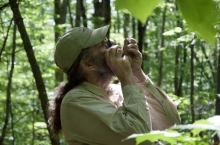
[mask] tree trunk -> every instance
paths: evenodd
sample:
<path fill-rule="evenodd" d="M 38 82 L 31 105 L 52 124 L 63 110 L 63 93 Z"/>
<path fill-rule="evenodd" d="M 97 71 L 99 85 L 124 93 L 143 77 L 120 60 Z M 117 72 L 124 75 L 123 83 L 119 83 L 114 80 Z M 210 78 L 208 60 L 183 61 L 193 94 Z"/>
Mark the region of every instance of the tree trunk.
<path fill-rule="evenodd" d="M 133 16 L 132 18 L 132 37 L 135 38 L 136 38 L 136 20 Z"/>
<path fill-rule="evenodd" d="M 77 0 L 76 7 L 76 15 L 75 26 L 77 27 L 81 26 L 81 16 L 82 18 L 83 26 L 86 27 L 87 27 L 87 17 L 85 12 L 85 8 L 83 4 L 83 0 Z"/>
<path fill-rule="evenodd" d="M 129 28 L 130 18 L 130 14 L 124 14 L 124 24 L 123 28 L 124 34 L 124 38 L 128 38 L 129 36 L 129 32 L 130 26 Z"/>
<path fill-rule="evenodd" d="M 162 50 L 158 53 L 160 53 L 159 62 L 159 67 L 158 74 L 159 72 L 158 81 L 158 86 L 161 86 L 163 77 L 163 71 L 162 73 L 163 67 L 163 50 Z M 162 26 L 161 37 L 161 41 L 160 48 L 164 48 L 164 36 L 163 34 L 165 29 L 166 15 L 167 6 L 166 5 L 163 12 L 162 21 Z"/>
<path fill-rule="evenodd" d="M 94 19 L 94 24 L 95 28 L 102 27 L 104 25 L 110 25 L 111 19 L 111 13 L 110 0 L 106 0 L 98 1 L 94 0 L 94 15 L 93 13 Z M 110 38 L 109 37 L 110 33 L 109 34 L 109 30 L 106 35 L 106 37 Z M 104 21 L 103 19 L 104 17 Z"/>
<path fill-rule="evenodd" d="M 0 145 L 2 145 L 6 134 L 7 128 L 9 121 L 11 110 L 11 92 L 12 80 L 14 67 L 15 57 L 15 48 L 16 48 L 15 44 L 14 44 L 16 37 L 15 39 L 16 35 L 15 37 L 16 32 L 14 32 L 13 45 L 14 43 L 13 47 L 11 56 L 11 60 L 8 62 L 10 66 L 11 63 L 11 66 L 8 78 L 7 90 L 6 99 L 6 109 L 5 109 L 6 111 L 4 123 L 1 133 L 0 140 Z M 11 20 L 9 27 L 10 28 L 12 22 Z"/>
<path fill-rule="evenodd" d="M 218 53 L 218 63 L 217 67 L 218 65 L 217 70 L 217 91 L 216 98 L 215 111 L 215 115 L 220 115 L 220 45 L 217 45 Z M 216 145 L 219 144 L 219 139 L 217 135 L 215 135 L 214 140 L 215 138 L 215 143 Z M 217 43 L 220 44 L 220 39 L 219 37 Z"/>
<path fill-rule="evenodd" d="M 81 0 L 81 4 L 80 2 L 81 6 L 81 15 L 83 19 L 83 26 L 86 27 L 87 27 L 87 20 L 86 11 L 84 5 L 83 6 L 83 1 Z"/>
<path fill-rule="evenodd" d="M 145 33 L 148 22 L 149 19 L 147 19 L 145 23 L 145 25 L 143 25 L 139 20 L 138 23 L 138 47 L 140 52 L 143 53 L 143 47 L 145 35 Z M 143 62 L 141 68 L 143 69 L 144 64 Z"/>
<path fill-rule="evenodd" d="M 104 25 L 110 25 L 111 23 L 111 13 L 110 0 L 103 0 L 103 13 L 104 21 Z M 111 37 L 110 36 L 110 31 L 108 31 L 106 35 L 107 38 Z"/>
<path fill-rule="evenodd" d="M 116 26 L 117 29 L 117 33 L 120 33 L 120 18 L 119 11 L 117 11 L 117 23 L 116 21 L 117 27 Z"/>
<path fill-rule="evenodd" d="M 183 49 L 184 47 L 183 58 L 183 63 L 181 65 L 181 70 L 179 82 L 178 91 L 178 95 L 181 96 L 182 94 L 182 85 L 185 74 L 185 68 L 187 60 L 187 49 L 185 43 L 184 45 Z"/>
<path fill-rule="evenodd" d="M 52 145 L 59 145 L 59 141 L 52 138 L 52 133 L 49 128 L 48 123 L 48 116 L 47 111 L 48 99 L 45 86 L 39 66 L 35 57 L 33 49 L 28 35 L 26 29 L 24 25 L 23 19 L 22 17 L 19 9 L 16 0 L 9 0 L 9 1 L 16 25 L 17 25 L 21 38 L 23 42 L 24 48 L 26 52 L 33 74 L 36 84 L 36 85 L 39 95 L 38 95 L 40 100 L 42 109 L 43 111 L 44 119 L 47 125 L 47 128 L 49 132 L 50 136 L 49 135 Z"/>
<path fill-rule="evenodd" d="M 3 42 L 2 48 L 0 50 L 0 63 L 1 61 L 1 56 L 3 51 L 4 51 L 6 44 L 9 34 L 9 31 L 11 27 L 12 21 L 13 20 L 12 18 L 8 27 L 6 35 Z"/>
<path fill-rule="evenodd" d="M 180 45 L 177 45 L 176 49 L 175 58 L 175 67 L 174 84 L 174 94 L 178 96 L 181 96 L 182 94 L 182 84 L 184 76 L 184 75 L 186 60 L 187 51 L 186 53 L 185 43 L 184 42 L 184 46 Z M 178 10 L 178 5 L 176 5 L 176 17 L 177 21 L 176 22 L 176 26 L 182 28 L 183 30 L 183 24 L 182 20 L 179 15 Z M 177 34 L 177 37 L 180 37 L 180 34 Z M 182 54 L 182 50 L 183 52 L 183 57 Z M 184 61 L 181 61 L 182 60 Z"/>
<path fill-rule="evenodd" d="M 190 79 L 191 77 L 190 86 L 190 96 L 191 112 L 191 116 L 192 118 L 191 123 L 194 123 L 195 119 L 194 104 L 194 48 L 195 44 L 193 44 L 190 45 L 191 50 L 191 54 L 190 67 L 191 68 L 190 71 Z M 193 38 L 192 42 L 193 43 L 193 41 L 195 41 Z"/>
<path fill-rule="evenodd" d="M 70 22 L 72 29 L 74 27 L 73 23 L 73 19 L 72 15 L 73 15 L 71 10 L 70 1 L 68 0 L 67 7 L 68 7 L 69 17 Z"/>
<path fill-rule="evenodd" d="M 12 56 L 12 61 L 10 61 L 14 64 L 11 65 L 11 70 L 15 69 L 14 68 L 15 56 L 16 51 L 15 53 L 16 47 L 16 38 L 17 26 L 14 22 L 13 35 L 13 41 L 12 45 L 13 43 L 12 49 L 13 47 Z M 14 123 L 14 115 L 12 110 L 12 106 L 10 103 L 10 110 L 11 122 L 12 136 L 13 138 L 12 145 L 16 144 L 15 143 L 15 138 Z M 11 77 L 12 79 L 12 74 Z"/>
<path fill-rule="evenodd" d="M 217 72 L 217 89 L 216 104 L 216 109 L 215 113 L 216 115 L 220 115 L 220 48 L 218 48 L 218 63 L 217 67 L 218 65 Z"/>
<path fill-rule="evenodd" d="M 103 26 L 103 19 L 102 21 L 103 13 L 103 8 L 102 10 L 103 6 L 103 1 L 99 1 L 95 0 L 93 1 L 94 5 L 94 12 L 93 16 L 94 22 L 93 20 L 94 28 L 98 28 L 102 26 Z"/>
<path fill-rule="evenodd" d="M 65 28 L 60 30 L 59 27 L 60 29 L 59 25 L 64 24 L 65 24 L 66 20 L 67 9 L 68 1 L 69 0 L 63 0 L 62 4 L 60 0 L 54 0 L 54 8 L 55 14 L 54 13 L 55 28 L 54 26 L 55 30 L 55 43 L 57 42 L 59 37 L 60 37 L 63 32 L 64 29 L 65 31 Z M 55 73 L 55 86 L 56 86 L 61 82 L 64 80 L 64 79 L 63 75 L 64 76 L 63 72 L 60 69 L 56 68 Z"/>
<path fill-rule="evenodd" d="M 179 72 L 179 65 L 180 51 L 181 50 L 179 44 L 177 47 L 176 45 L 175 58 L 175 67 L 174 82 L 174 87 L 175 95 L 179 96 L 179 89 L 178 87 L 179 85 L 178 86 L 179 82 L 178 76 Z"/>
<path fill-rule="evenodd" d="M 82 24 L 80 24 L 81 22 L 81 4 L 80 4 L 82 0 L 77 0 L 76 3 L 76 13 L 75 26 L 78 27 Z"/>
<path fill-rule="evenodd" d="M 205 57 L 206 61 L 208 64 L 210 68 L 212 74 L 213 80 L 215 83 L 216 77 L 216 76 L 214 72 L 214 69 L 207 54 L 206 53 L 204 45 L 205 44 L 200 41 L 201 44 L 200 45 L 202 49 L 202 51 Z"/>

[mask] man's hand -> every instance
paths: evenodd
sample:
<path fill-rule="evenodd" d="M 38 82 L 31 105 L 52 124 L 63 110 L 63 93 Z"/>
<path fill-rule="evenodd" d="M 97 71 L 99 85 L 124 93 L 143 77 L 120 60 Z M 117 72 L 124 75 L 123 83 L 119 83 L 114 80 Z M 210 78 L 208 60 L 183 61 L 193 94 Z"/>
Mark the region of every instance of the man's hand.
<path fill-rule="evenodd" d="M 130 62 L 129 62 L 128 58 L 124 57 L 123 56 L 123 50 L 117 45 L 115 45 L 105 50 L 105 56 L 106 62 L 107 64 L 116 76 L 117 76 L 121 83 L 122 87 L 126 85 L 133 84 L 135 84 L 132 71 Z"/>
<path fill-rule="evenodd" d="M 123 48 L 124 54 L 128 59 L 131 64 L 132 71 L 135 78 L 135 81 L 138 82 L 142 82 L 146 80 L 146 77 L 142 69 L 141 70 L 142 60 L 142 55 L 138 48 L 138 46 L 135 39 L 131 38 L 126 38 L 124 41 L 124 46 Z"/>
<path fill-rule="evenodd" d="M 124 41 L 124 46 L 123 48 L 124 54 L 127 58 L 128 57 L 129 62 L 131 63 L 131 67 L 133 71 L 140 70 L 141 70 L 142 60 L 142 55 L 138 48 L 138 46 L 135 39 L 131 38 L 126 38 Z"/>

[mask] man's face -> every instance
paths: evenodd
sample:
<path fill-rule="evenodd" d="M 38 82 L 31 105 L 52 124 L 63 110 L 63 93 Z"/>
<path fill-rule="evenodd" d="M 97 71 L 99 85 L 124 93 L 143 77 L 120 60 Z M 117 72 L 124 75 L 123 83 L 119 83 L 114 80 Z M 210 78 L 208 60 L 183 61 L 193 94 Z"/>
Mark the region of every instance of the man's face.
<path fill-rule="evenodd" d="M 96 69 L 97 73 L 101 78 L 110 77 L 114 76 L 114 74 L 107 64 L 104 56 L 104 51 L 110 47 L 110 44 L 107 43 L 111 43 L 106 40 L 108 39 L 106 39 L 102 41 L 98 44 L 91 48 L 92 63 L 96 66 Z"/>

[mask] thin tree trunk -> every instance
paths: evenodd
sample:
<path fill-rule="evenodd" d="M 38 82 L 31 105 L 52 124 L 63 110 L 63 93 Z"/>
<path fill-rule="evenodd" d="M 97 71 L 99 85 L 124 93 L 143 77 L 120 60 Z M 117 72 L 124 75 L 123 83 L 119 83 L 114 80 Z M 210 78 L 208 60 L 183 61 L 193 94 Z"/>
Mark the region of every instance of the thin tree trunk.
<path fill-rule="evenodd" d="M 129 25 L 130 19 L 130 14 L 124 14 L 124 24 L 123 28 L 124 34 L 124 38 L 128 38 L 129 34 L 129 29 L 130 29 Z"/>
<path fill-rule="evenodd" d="M 132 37 L 135 38 L 136 38 L 136 20 L 133 16 L 132 18 Z"/>
<path fill-rule="evenodd" d="M 175 95 L 180 96 L 182 95 L 182 84 L 184 76 L 184 73 L 185 69 L 184 71 L 186 60 L 186 55 L 187 55 L 186 51 L 185 44 L 184 44 L 183 48 L 182 45 L 177 45 L 176 49 L 175 60 L 175 67 L 174 84 L 174 91 Z M 176 22 L 176 26 L 182 28 L 183 30 L 183 26 L 182 19 L 180 17 L 179 13 L 178 12 L 178 5 L 176 5 L 176 17 L 177 21 Z M 180 37 L 180 34 L 177 34 L 177 37 Z M 182 54 L 182 50 L 183 52 L 183 58 L 181 58 Z M 181 63 L 181 59 L 183 60 Z"/>
<path fill-rule="evenodd" d="M 207 54 L 206 53 L 205 49 L 204 44 L 203 45 L 201 41 L 200 43 L 201 43 L 200 47 L 201 46 L 203 54 L 204 54 L 206 61 L 207 62 L 209 66 L 213 77 L 213 81 L 215 82 L 216 78 L 213 67 Z"/>
<path fill-rule="evenodd" d="M 174 87 L 175 95 L 179 96 L 179 92 L 178 94 L 179 91 L 179 87 L 178 89 L 179 84 L 178 86 L 179 82 L 178 76 L 179 68 L 179 64 L 180 50 L 181 50 L 179 44 L 177 47 L 176 45 L 175 58 L 175 67 L 174 82 Z"/>
<path fill-rule="evenodd" d="M 159 72 L 158 81 L 158 86 L 161 86 L 163 77 L 163 71 L 162 73 L 163 67 L 163 50 L 160 51 L 159 64 L 159 69 L 158 74 Z M 165 29 L 166 15 L 167 6 L 166 5 L 163 12 L 162 21 L 162 26 L 161 37 L 161 41 L 160 48 L 164 48 L 164 36 L 163 34 Z"/>
<path fill-rule="evenodd" d="M 6 111 L 4 123 L 1 134 L 0 139 L 0 144 L 2 145 L 5 137 L 8 124 L 11 110 L 11 92 L 12 80 L 14 67 L 15 55 L 15 48 L 16 48 L 14 44 L 13 47 L 11 57 L 11 61 L 10 59 L 9 64 L 11 64 L 11 66 L 8 78 L 7 90 L 6 99 Z M 9 28 L 11 26 L 11 22 L 10 24 Z M 13 41 L 14 43 L 15 39 L 15 37 Z"/>
<path fill-rule="evenodd" d="M 75 26 L 78 27 L 82 24 L 79 23 L 81 23 L 81 19 L 80 21 L 81 17 L 81 7 L 80 2 L 83 0 L 77 0 L 76 3 L 76 13 Z"/>
<path fill-rule="evenodd" d="M 215 113 L 216 115 L 220 115 L 220 47 L 219 45 L 218 52 L 218 63 L 217 67 L 218 65 L 217 70 L 217 90 L 216 105 L 216 109 Z M 218 43 L 220 44 L 220 39 Z"/>
<path fill-rule="evenodd" d="M 73 19 L 71 10 L 70 1 L 68 0 L 67 7 L 68 7 L 69 17 L 70 22 L 72 29 L 74 27 L 73 23 Z"/>
<path fill-rule="evenodd" d="M 104 23 L 102 19 L 103 15 L 103 1 L 98 1 L 94 0 L 93 2 L 94 6 L 94 15 L 93 13 L 94 20 L 93 25 L 94 23 L 94 28 L 98 28 L 104 25 L 102 24 Z"/>
<path fill-rule="evenodd" d="M 194 52 L 194 56 L 195 60 L 199 63 L 197 64 L 200 64 L 201 69 L 203 74 L 205 74 L 202 76 L 206 76 L 205 77 L 209 82 L 207 83 L 211 84 L 212 83 L 210 79 L 209 75 L 206 71 L 205 67 L 204 66 L 204 62 L 200 62 L 199 58 L 197 56 L 195 50 Z"/>
<path fill-rule="evenodd" d="M 17 28 L 16 30 L 17 27 L 15 23 L 14 23 L 13 38 L 13 47 L 12 56 L 12 60 L 13 66 L 15 61 L 15 56 L 16 42 L 16 36 Z M 15 144 L 15 140 L 14 125 L 14 121 L 13 123 L 14 119 L 12 109 L 12 105 L 10 105 L 10 110 L 11 122 L 12 136 L 13 137 L 12 144 L 13 145 Z M 14 66 L 13 67 L 14 69 Z"/>
<path fill-rule="evenodd" d="M 117 33 L 120 33 L 120 18 L 119 11 L 117 11 L 117 23 L 116 21 L 117 27 Z"/>
<path fill-rule="evenodd" d="M 83 4 L 83 0 L 77 0 L 76 7 L 76 17 L 75 24 L 77 27 L 81 26 L 81 16 L 82 18 L 83 26 L 86 27 L 87 27 L 87 18 L 85 8 Z"/>
<path fill-rule="evenodd" d="M 110 0 L 103 0 L 103 13 L 104 21 L 104 25 L 110 25 L 111 23 L 111 13 Z M 111 37 L 110 36 L 110 31 L 108 31 L 106 35 L 107 38 Z"/>
<path fill-rule="evenodd" d="M 83 19 L 83 26 L 86 27 L 87 27 L 87 20 L 86 11 L 84 5 L 83 6 L 83 1 L 81 0 L 81 4 L 80 2 L 81 6 L 81 15 Z"/>
<path fill-rule="evenodd" d="M 191 68 L 190 71 L 190 79 L 191 77 L 190 86 L 190 96 L 191 112 L 191 116 L 192 118 L 191 123 L 194 123 L 195 119 L 194 104 L 194 48 L 195 44 L 191 44 L 190 46 L 191 50 L 191 54 L 190 67 Z M 194 41 L 196 40 L 191 40 Z"/>
<path fill-rule="evenodd" d="M 140 52 L 143 53 L 143 49 L 144 51 L 143 47 L 145 35 L 145 33 L 148 22 L 149 19 L 147 19 L 144 25 L 139 21 L 138 22 L 138 47 Z M 143 62 L 141 68 L 143 69 L 144 64 Z"/>
<path fill-rule="evenodd" d="M 217 45 L 218 53 L 218 63 L 217 67 L 218 65 L 217 70 L 217 91 L 216 98 L 215 111 L 215 115 L 220 115 L 220 45 Z M 219 139 L 217 135 L 216 134 L 214 138 L 215 142 L 216 145 L 219 144 L 220 139 Z M 218 38 L 217 43 L 218 44 L 220 44 L 220 38 Z"/>
<path fill-rule="evenodd" d="M 8 27 L 6 35 L 4 39 L 2 47 L 0 51 L 0 63 L 1 61 L 1 56 L 3 51 L 4 51 L 8 37 L 9 36 L 9 32 L 13 19 L 12 20 L 11 18 L 10 23 Z"/>
<path fill-rule="evenodd" d="M 185 43 L 184 45 L 183 49 L 184 47 L 183 57 L 183 61 L 181 65 L 181 70 L 179 83 L 178 90 L 178 95 L 181 96 L 182 94 L 182 85 L 185 74 L 185 68 L 187 60 L 187 51 Z"/>
<path fill-rule="evenodd" d="M 143 26 L 141 22 L 139 20 L 138 22 L 138 47 L 140 52 L 142 53 L 143 51 L 143 45 L 144 35 L 145 29 L 143 29 Z M 143 65 L 144 65 L 142 62 L 141 68 L 143 69 Z"/>
<path fill-rule="evenodd" d="M 32 114 L 33 119 L 32 122 L 32 135 L 31 144 L 34 145 L 35 143 L 36 134 L 35 133 L 35 125 L 34 127 L 35 123 L 36 119 L 35 121 L 36 116 L 35 112 L 37 111 L 34 111 L 36 109 L 34 109 Z M 32 103 L 35 104 L 35 100 L 33 98 Z"/>
<path fill-rule="evenodd" d="M 47 111 L 48 101 L 48 97 L 47 95 L 45 86 L 40 69 L 36 59 L 34 53 L 30 40 L 25 27 L 24 24 L 23 19 L 21 15 L 20 11 L 18 7 L 18 4 L 16 0 L 9 0 L 11 8 L 15 21 L 16 24 L 20 33 L 21 38 L 23 42 L 24 48 L 26 52 L 33 74 L 36 84 L 39 95 L 38 95 L 40 100 L 42 109 L 43 111 L 44 119 L 47 125 L 47 128 L 49 132 L 50 136 L 49 135 L 52 145 L 58 145 L 60 144 L 58 140 L 56 140 L 52 137 L 52 133 L 49 128 L 48 123 L 48 116 Z"/>
<path fill-rule="evenodd" d="M 59 29 L 59 25 L 64 24 L 65 24 L 66 20 L 67 9 L 68 1 L 69 0 L 63 0 L 61 4 L 61 1 L 59 0 L 54 0 L 54 15 L 55 27 L 54 25 L 55 31 L 55 35 L 54 33 L 55 37 L 54 36 L 55 40 L 55 44 L 58 40 L 58 39 L 61 35 L 61 30 Z M 62 80 L 63 82 L 64 77 L 63 73 L 60 69 L 56 68 L 55 73 L 55 86 L 57 86 Z"/>

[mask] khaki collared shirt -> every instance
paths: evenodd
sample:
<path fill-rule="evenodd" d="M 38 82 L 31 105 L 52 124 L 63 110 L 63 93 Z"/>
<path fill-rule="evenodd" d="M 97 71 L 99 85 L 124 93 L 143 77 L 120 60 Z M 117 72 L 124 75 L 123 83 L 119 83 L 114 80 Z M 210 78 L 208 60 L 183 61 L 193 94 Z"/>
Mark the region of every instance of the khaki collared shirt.
<path fill-rule="evenodd" d="M 61 120 L 62 128 L 65 138 L 69 145 L 87 145 L 85 144 L 94 145 L 133 145 L 135 144 L 134 140 L 128 140 L 123 142 L 121 141 L 129 136 L 129 135 L 137 133 L 146 133 L 152 130 L 162 130 L 168 128 L 176 123 L 180 123 L 180 119 L 176 107 L 167 95 L 161 90 L 153 85 L 149 78 L 144 82 L 140 83 L 137 85 L 127 85 L 121 89 L 119 85 L 111 85 L 107 91 L 86 82 L 84 82 L 67 93 L 64 98 L 61 105 Z"/>

